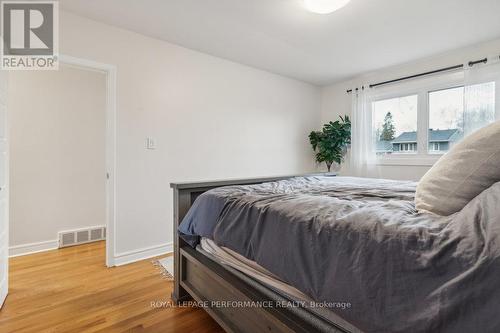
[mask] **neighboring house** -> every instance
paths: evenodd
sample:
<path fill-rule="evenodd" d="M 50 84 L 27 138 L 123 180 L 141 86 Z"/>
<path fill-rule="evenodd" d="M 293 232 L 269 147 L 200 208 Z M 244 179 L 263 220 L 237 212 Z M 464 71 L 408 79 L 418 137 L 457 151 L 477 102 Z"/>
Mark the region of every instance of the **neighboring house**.
<path fill-rule="evenodd" d="M 382 140 L 376 142 L 376 154 L 383 154 L 392 153 L 393 151 L 393 146 L 392 141 L 388 141 Z"/>
<path fill-rule="evenodd" d="M 429 129 L 429 152 L 444 152 L 448 151 L 453 143 L 457 141 L 460 137 L 460 132 L 458 129 L 438 130 Z M 417 151 L 417 133 L 413 131 L 414 132 L 404 132 L 392 141 L 392 148 L 393 152 L 406 153 L 413 153 Z"/>

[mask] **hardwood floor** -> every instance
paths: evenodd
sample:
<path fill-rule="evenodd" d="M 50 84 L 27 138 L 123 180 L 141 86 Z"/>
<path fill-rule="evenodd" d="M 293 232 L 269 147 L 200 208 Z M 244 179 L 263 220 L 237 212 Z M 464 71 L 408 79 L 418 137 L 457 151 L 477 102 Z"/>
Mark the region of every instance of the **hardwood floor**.
<path fill-rule="evenodd" d="M 148 260 L 109 269 L 105 267 L 105 242 L 99 242 L 10 259 L 10 291 L 4 306 L 0 312 L 0 332 L 4 333 L 77 332 L 151 332 L 155 333 L 172 332 L 224 332 L 202 309 L 170 307 L 153 307 L 150 302 L 159 301 L 169 302 L 172 283 L 161 277 L 156 267 Z"/>

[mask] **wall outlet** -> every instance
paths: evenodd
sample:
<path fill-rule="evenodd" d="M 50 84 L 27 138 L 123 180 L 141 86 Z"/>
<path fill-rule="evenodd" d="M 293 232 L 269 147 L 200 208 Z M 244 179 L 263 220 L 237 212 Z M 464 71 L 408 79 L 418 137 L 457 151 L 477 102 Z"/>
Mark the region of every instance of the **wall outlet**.
<path fill-rule="evenodd" d="M 153 138 L 149 137 L 147 138 L 146 139 L 146 148 L 152 150 L 156 149 L 156 140 Z"/>

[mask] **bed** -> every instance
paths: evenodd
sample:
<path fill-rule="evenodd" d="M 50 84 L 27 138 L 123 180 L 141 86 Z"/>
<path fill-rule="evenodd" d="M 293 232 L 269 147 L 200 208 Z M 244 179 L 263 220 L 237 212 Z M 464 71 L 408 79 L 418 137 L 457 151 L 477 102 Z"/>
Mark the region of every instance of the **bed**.
<path fill-rule="evenodd" d="M 416 211 L 413 203 L 416 183 L 343 177 L 330 177 L 314 175 L 199 183 L 174 183 L 175 273 L 173 300 L 182 302 L 192 298 L 204 305 L 206 311 L 228 332 L 493 332 L 500 330 L 500 321 L 495 316 L 499 302 L 500 245 L 497 201 L 500 202 L 500 187 L 496 184 L 472 201 L 459 213 L 446 217 Z M 311 309 L 304 300 L 316 305 L 328 304 L 326 310 Z"/>

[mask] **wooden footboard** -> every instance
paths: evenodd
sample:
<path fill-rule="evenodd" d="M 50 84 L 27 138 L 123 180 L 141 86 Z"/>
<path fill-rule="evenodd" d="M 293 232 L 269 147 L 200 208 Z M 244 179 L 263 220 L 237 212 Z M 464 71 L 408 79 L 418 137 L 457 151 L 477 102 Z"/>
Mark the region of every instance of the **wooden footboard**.
<path fill-rule="evenodd" d="M 224 267 L 193 249 L 178 236 L 177 228 L 193 203 L 199 195 L 208 190 L 222 186 L 258 184 L 264 182 L 288 179 L 294 176 L 233 180 L 195 183 L 176 183 L 170 184 L 174 191 L 174 284 L 172 299 L 178 303 L 194 300 L 200 305 L 228 332 L 349 332 L 339 325 L 326 320 L 300 307 L 280 307 L 275 305 L 289 300 L 272 290 L 258 283 L 241 273 Z"/>

